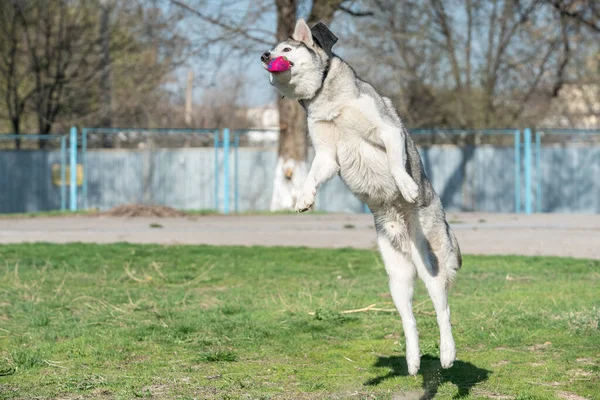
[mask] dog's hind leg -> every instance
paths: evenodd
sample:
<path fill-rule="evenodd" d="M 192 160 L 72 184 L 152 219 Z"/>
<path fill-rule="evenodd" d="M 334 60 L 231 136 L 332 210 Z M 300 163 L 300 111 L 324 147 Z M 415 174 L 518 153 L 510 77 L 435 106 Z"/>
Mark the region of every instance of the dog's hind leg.
<path fill-rule="evenodd" d="M 452 333 L 450 321 L 450 311 L 448 301 L 448 294 L 449 278 L 444 259 L 438 259 L 438 255 L 432 250 L 429 243 L 425 237 L 421 235 L 417 235 L 417 237 L 411 237 L 412 241 L 412 258 L 419 276 L 424 282 L 434 306 L 437 318 L 437 321 L 440 332 L 440 360 L 443 368 L 449 368 L 452 366 L 456 356 L 455 344 Z"/>
<path fill-rule="evenodd" d="M 417 327 L 415 318 L 412 309 L 412 303 L 415 274 L 415 266 L 403 253 L 393 246 L 390 240 L 383 231 L 378 234 L 378 243 L 389 279 L 389 285 L 393 300 L 401 316 L 406 342 L 406 356 L 408 367 L 408 371 L 410 375 L 416 375 L 420 366 L 420 358 Z"/>
<path fill-rule="evenodd" d="M 410 203 L 414 203 L 419 193 L 419 189 L 417 185 L 406 169 L 406 161 L 407 159 L 405 141 L 402 132 L 399 128 L 387 125 L 380 131 L 380 136 L 386 150 L 390 171 L 404 199 Z"/>

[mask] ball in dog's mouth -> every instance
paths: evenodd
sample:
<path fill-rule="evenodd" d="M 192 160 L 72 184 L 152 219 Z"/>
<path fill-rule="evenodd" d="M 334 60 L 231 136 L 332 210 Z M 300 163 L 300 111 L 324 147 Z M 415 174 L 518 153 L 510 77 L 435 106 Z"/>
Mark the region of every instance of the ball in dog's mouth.
<path fill-rule="evenodd" d="M 268 64 L 267 69 L 270 72 L 283 72 L 289 70 L 293 65 L 293 63 L 283 56 L 278 56 L 270 61 Z"/>

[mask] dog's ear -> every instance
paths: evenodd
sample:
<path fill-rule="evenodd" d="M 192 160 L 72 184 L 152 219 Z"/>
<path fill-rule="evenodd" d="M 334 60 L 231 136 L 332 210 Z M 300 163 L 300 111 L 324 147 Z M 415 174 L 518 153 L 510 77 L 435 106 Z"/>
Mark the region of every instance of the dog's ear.
<path fill-rule="evenodd" d="M 329 29 L 326 25 L 321 22 L 319 22 L 311 28 L 311 32 L 313 36 L 313 41 L 319 46 L 327 53 L 330 58 L 333 57 L 332 47 L 334 46 L 338 39 Z"/>
<path fill-rule="evenodd" d="M 297 22 L 295 28 L 294 33 L 292 37 L 294 40 L 302 42 L 309 46 L 313 46 L 313 40 L 311 31 L 304 19 L 300 18 Z"/>

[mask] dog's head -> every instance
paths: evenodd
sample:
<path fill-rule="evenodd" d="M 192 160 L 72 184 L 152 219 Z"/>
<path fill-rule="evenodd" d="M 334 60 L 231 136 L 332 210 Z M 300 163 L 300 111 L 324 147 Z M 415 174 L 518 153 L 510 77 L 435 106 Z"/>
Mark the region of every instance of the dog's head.
<path fill-rule="evenodd" d="M 284 56 L 290 62 L 290 68 L 282 72 L 270 72 L 270 82 L 286 97 L 299 100 L 312 98 L 321 86 L 323 81 L 323 77 L 329 61 L 331 47 L 337 38 L 327 30 L 334 39 L 323 39 L 320 35 L 323 31 L 317 31 L 317 36 L 313 37 L 313 33 L 309 27 L 303 19 L 299 19 L 296 24 L 294 32 L 292 36 L 276 45 L 273 49 L 262 54 L 261 59 L 264 68 L 267 69 L 270 62 L 280 56 Z M 319 29 L 327 29 L 324 25 L 320 24 Z"/>

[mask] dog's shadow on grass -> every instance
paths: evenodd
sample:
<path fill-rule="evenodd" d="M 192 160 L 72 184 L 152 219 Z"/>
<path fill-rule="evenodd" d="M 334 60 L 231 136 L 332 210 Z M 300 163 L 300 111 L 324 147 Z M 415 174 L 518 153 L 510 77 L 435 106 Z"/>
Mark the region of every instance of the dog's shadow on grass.
<path fill-rule="evenodd" d="M 434 398 L 437 393 L 439 386 L 446 382 L 450 382 L 458 387 L 458 394 L 453 398 L 462 398 L 469 395 L 474 385 L 486 381 L 492 372 L 478 367 L 470 363 L 456 360 L 450 369 L 442 369 L 439 358 L 428 355 L 422 355 L 419 374 L 423 376 L 423 388 L 424 392 L 419 400 L 429 400 Z M 398 376 L 408 376 L 406 358 L 402 356 L 393 356 L 389 357 L 379 357 L 374 367 L 386 367 L 392 369 L 389 373 L 385 375 L 372 378 L 363 384 L 367 386 L 376 386 L 385 380 Z"/>

